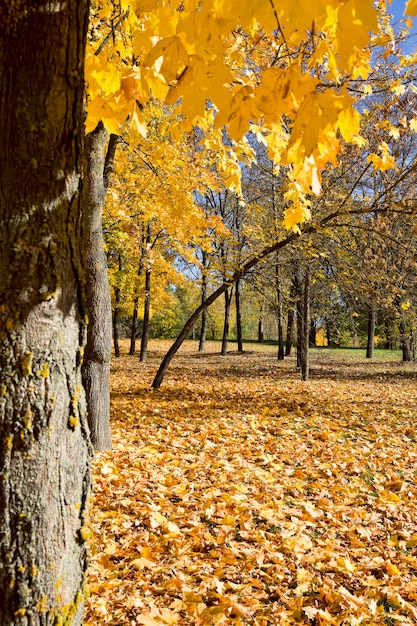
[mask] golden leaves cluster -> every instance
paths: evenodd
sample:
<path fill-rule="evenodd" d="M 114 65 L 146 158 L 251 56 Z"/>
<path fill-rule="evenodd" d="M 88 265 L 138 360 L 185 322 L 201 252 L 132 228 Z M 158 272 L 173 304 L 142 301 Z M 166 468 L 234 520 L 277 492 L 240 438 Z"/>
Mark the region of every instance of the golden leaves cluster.
<path fill-rule="evenodd" d="M 142 109 L 151 98 L 177 105 L 191 123 L 198 123 L 213 106 L 217 112 L 215 123 L 219 128 L 226 127 L 231 138 L 239 141 L 253 123 L 262 125 L 274 162 L 290 165 L 303 193 L 320 190 L 320 171 L 327 162 L 334 162 L 339 151 L 339 137 L 351 142 L 359 134 L 359 119 L 352 97 L 340 87 L 341 77 L 365 78 L 369 70 L 370 53 L 367 49 L 371 32 L 378 31 L 377 13 L 371 0 L 319 1 L 312 3 L 308 0 L 210 0 L 174 2 L 170 0 L 123 0 L 119 6 L 119 14 L 115 14 L 115 3 L 103 0 L 96 2 L 87 57 L 88 109 L 87 130 L 91 130 L 101 118 L 110 131 L 118 133 L 128 121 L 134 123 L 140 133 L 147 132 Z"/>

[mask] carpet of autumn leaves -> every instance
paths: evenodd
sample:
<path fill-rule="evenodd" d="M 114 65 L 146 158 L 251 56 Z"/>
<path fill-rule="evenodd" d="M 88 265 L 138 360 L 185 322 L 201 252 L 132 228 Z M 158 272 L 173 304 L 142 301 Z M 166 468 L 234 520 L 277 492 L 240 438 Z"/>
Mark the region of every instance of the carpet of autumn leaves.
<path fill-rule="evenodd" d="M 218 356 L 218 344 L 209 345 L 207 354 L 197 355 L 195 344 L 187 343 L 175 359 L 160 392 L 149 392 L 150 384 L 167 344 L 153 341 L 147 364 L 140 364 L 138 358 L 125 356 L 113 361 L 112 384 L 113 450 L 96 456 L 93 467 L 95 482 L 92 510 L 93 545 L 90 566 L 86 625 L 250 625 L 262 626 L 296 624 L 331 625 L 405 625 L 417 623 L 417 386 L 417 365 L 378 358 L 371 362 L 339 352 L 317 351 L 311 356 L 311 382 L 300 383 L 293 356 L 279 364 L 274 352 L 250 347 L 247 353 Z"/>

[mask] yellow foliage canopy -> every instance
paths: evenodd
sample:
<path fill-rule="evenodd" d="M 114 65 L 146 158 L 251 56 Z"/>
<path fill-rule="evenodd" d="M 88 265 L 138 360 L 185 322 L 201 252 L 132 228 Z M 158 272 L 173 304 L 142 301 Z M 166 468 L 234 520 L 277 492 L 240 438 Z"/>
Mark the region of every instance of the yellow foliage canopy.
<path fill-rule="evenodd" d="M 240 140 L 253 123 L 262 128 L 274 162 L 288 165 L 303 194 L 320 191 L 321 171 L 328 162 L 335 163 L 340 149 L 339 140 L 355 141 L 359 132 L 360 117 L 354 106 L 354 99 L 343 86 L 346 78 L 366 78 L 370 70 L 370 33 L 378 31 L 378 14 L 371 0 L 316 0 L 279 0 L 186 0 L 175 2 L 171 0 L 123 0 L 119 15 L 110 0 L 102 0 L 96 5 L 87 54 L 86 75 L 88 86 L 88 108 L 87 131 L 91 131 L 101 119 L 111 132 L 119 133 L 129 121 L 141 134 L 147 133 L 142 108 L 151 100 L 158 99 L 174 105 L 194 124 L 205 125 L 204 117 L 215 110 L 214 122 L 219 129 L 226 127 L 232 140 Z M 415 2 L 410 0 L 406 8 L 412 14 Z M 381 165 L 386 168 L 390 161 L 382 158 Z M 374 165 L 380 165 L 376 155 Z M 295 226 L 288 218 L 288 226 Z"/>

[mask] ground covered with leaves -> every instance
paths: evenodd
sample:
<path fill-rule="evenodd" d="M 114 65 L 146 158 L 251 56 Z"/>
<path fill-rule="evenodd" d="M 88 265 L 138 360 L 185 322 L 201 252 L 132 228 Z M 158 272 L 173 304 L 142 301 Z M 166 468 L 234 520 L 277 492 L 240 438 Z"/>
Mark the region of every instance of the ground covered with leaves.
<path fill-rule="evenodd" d="M 93 465 L 95 483 L 92 510 L 93 547 L 89 571 L 89 596 L 86 625 L 216 625 L 359 624 L 406 625 L 417 624 L 417 427 L 417 365 L 388 360 L 386 352 L 369 362 L 354 352 L 315 351 L 311 358 L 311 382 L 300 383 L 293 356 L 280 364 L 272 350 L 249 347 L 247 353 L 219 356 L 217 343 L 209 345 L 207 354 L 197 355 L 195 344 L 188 343 L 174 361 L 160 392 L 149 392 L 151 381 L 167 344 L 154 341 L 146 366 L 135 357 L 123 356 L 113 361 L 112 388 L 113 450 L 97 456 Z"/>

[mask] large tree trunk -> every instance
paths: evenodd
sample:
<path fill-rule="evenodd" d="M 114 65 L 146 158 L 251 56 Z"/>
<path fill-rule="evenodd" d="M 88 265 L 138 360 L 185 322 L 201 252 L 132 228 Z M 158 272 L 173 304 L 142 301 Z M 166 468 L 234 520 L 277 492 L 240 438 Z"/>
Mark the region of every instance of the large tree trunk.
<path fill-rule="evenodd" d="M 140 361 L 145 363 L 146 359 L 149 338 L 150 322 L 151 292 L 151 265 L 149 256 L 151 252 L 150 248 L 151 242 L 151 229 L 150 224 L 148 224 L 146 238 L 146 244 L 145 248 L 146 252 L 146 258 L 145 263 L 146 267 L 145 274 L 145 287 L 144 304 L 143 327 L 140 352 Z"/>
<path fill-rule="evenodd" d="M 84 48 L 89 4 L 81 0 L 67 0 L 56 5 L 47 0 L 22 0 L 18 3 L 3 0 L 0 4 L 0 218 L 0 463 L 0 626 L 44 626 L 61 623 L 77 626 L 82 623 L 84 578 L 86 569 L 85 520 L 90 481 L 89 471 L 91 448 L 81 373 L 86 314 L 79 244 L 81 227 L 79 187 L 81 175 L 83 74 Z"/>
<path fill-rule="evenodd" d="M 235 295 L 236 317 L 236 323 L 237 343 L 238 351 L 241 352 L 243 351 L 243 342 L 242 325 L 240 299 L 239 281 L 236 281 L 235 288 Z"/>
<path fill-rule="evenodd" d="M 225 298 L 224 323 L 221 350 L 221 355 L 225 356 L 227 352 L 229 329 L 230 317 L 231 299 L 232 301 L 233 288 L 228 289 L 224 292 Z"/>
<path fill-rule="evenodd" d="M 102 214 L 105 197 L 105 168 L 107 184 L 109 175 L 109 162 L 113 162 L 115 146 L 114 134 L 109 145 L 110 150 L 105 158 L 108 134 L 101 122 L 95 130 L 86 137 L 84 154 L 83 215 L 83 234 L 82 239 L 84 268 L 85 266 L 88 316 L 89 321 L 87 339 L 82 369 L 83 381 L 86 392 L 89 425 L 93 445 L 98 450 L 105 450 L 111 447 L 110 428 L 110 401 L 109 386 L 112 326 L 111 302 L 107 266 L 107 259 L 104 249 L 102 230 Z"/>
<path fill-rule="evenodd" d="M 370 359 L 373 357 L 374 347 L 374 341 L 376 321 L 376 311 L 375 307 L 372 303 L 368 308 L 368 324 L 367 341 L 366 358 Z"/>

